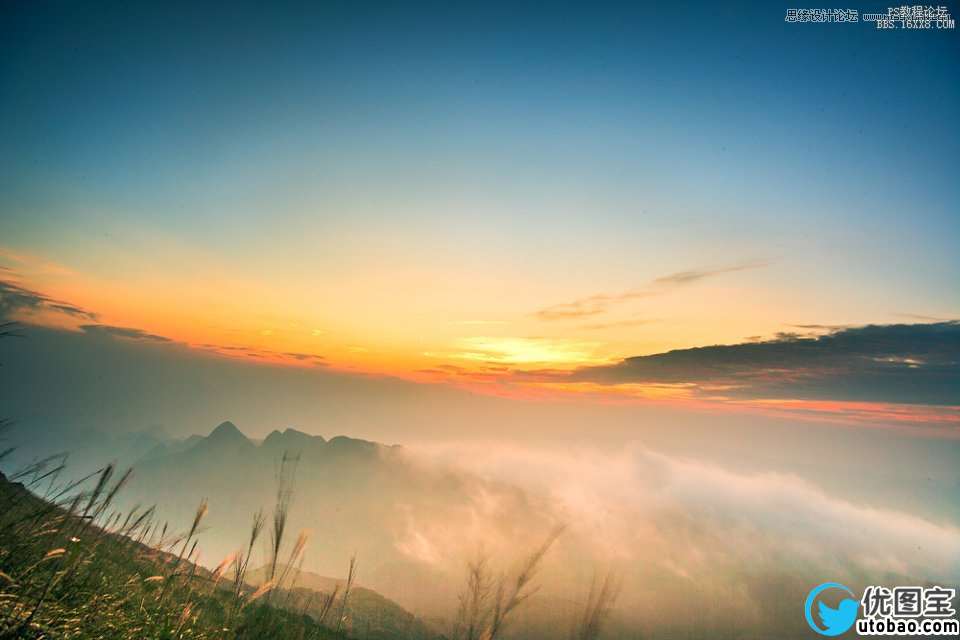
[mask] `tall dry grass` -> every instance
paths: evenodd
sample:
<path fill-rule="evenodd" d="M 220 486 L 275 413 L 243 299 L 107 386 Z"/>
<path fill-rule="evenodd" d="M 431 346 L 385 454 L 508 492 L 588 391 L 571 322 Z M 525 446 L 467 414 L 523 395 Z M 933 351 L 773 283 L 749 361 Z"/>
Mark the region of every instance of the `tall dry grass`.
<path fill-rule="evenodd" d="M 595 574 L 582 612 L 575 620 L 570 636 L 572 640 L 595 640 L 600 637 L 603 627 L 609 618 L 620 592 L 622 581 L 619 575 L 612 569 L 606 572 L 602 578 Z"/>
<path fill-rule="evenodd" d="M 347 580 L 341 600 L 341 605 L 336 627 L 338 634 L 342 629 L 347 619 L 347 610 L 350 592 L 352 588 L 356 572 L 356 555 L 354 554 L 350 560 Z"/>
<path fill-rule="evenodd" d="M 534 582 L 546 554 L 566 528 L 560 524 L 552 530 L 545 540 L 526 557 L 512 576 L 502 575 L 498 578 L 493 578 L 488 567 L 488 557 L 481 555 L 476 562 L 468 564 L 467 584 L 460 596 L 460 606 L 453 632 L 456 640 L 495 640 L 501 637 L 512 616 L 518 608 L 540 589 Z"/>
<path fill-rule="evenodd" d="M 63 637 L 168 638 L 333 638 L 342 635 L 299 613 L 292 613 L 271 607 L 264 597 L 284 585 L 291 567 L 302 561 L 309 537 L 304 531 L 289 545 L 284 544 L 287 516 L 291 505 L 294 457 L 283 455 L 269 549 L 264 560 L 276 573 L 266 586 L 254 590 L 246 585 L 245 576 L 266 523 L 262 510 L 254 516 L 252 528 L 245 541 L 245 550 L 228 555 L 211 572 L 200 566 L 200 535 L 210 506 L 202 500 L 185 531 L 158 521 L 156 507 L 137 505 L 125 511 L 115 508 L 116 499 L 131 477 L 130 469 L 120 474 L 112 464 L 76 481 L 63 481 L 64 455 L 36 461 L 8 477 L 0 477 L 0 638 Z M 278 574 L 279 556 L 288 546 L 287 560 Z"/>

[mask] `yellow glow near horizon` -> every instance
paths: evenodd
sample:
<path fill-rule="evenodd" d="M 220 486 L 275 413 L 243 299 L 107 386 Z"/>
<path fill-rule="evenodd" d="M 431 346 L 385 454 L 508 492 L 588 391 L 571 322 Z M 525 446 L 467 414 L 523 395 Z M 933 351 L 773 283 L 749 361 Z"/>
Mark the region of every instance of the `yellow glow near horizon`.
<path fill-rule="evenodd" d="M 609 358 L 598 357 L 595 353 L 600 343 L 558 339 L 479 336 L 460 339 L 457 343 L 458 350 L 446 352 L 427 352 L 423 355 L 437 358 L 512 365 L 526 365 L 539 364 L 560 365 L 572 367 L 606 362 Z"/>

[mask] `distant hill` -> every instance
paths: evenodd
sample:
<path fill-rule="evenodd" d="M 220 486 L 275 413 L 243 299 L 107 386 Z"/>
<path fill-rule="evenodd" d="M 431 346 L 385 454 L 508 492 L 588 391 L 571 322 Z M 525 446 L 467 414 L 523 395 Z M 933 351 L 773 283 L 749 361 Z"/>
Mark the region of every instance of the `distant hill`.
<path fill-rule="evenodd" d="M 368 588 L 354 585 L 350 591 L 345 612 L 347 620 L 346 625 L 356 637 L 373 640 L 398 637 L 420 640 L 430 640 L 438 637 L 424 622 L 393 601 Z M 330 617 L 334 619 L 339 615 L 346 580 L 322 576 L 308 571 L 293 569 L 287 580 L 296 597 L 289 603 L 292 609 L 305 611 L 309 615 L 316 616 L 321 611 L 326 598 L 332 594 L 336 594 Z M 267 579 L 268 567 L 261 567 L 248 573 L 247 583 L 257 588 Z M 283 571 L 282 565 L 278 570 Z"/>
<path fill-rule="evenodd" d="M 176 450 L 188 448 L 203 436 L 195 436 L 182 440 L 172 438 L 158 428 L 119 433 L 109 433 L 92 430 L 74 430 L 67 426 L 46 425 L 40 429 L 29 430 L 23 425 L 14 423 L 8 431 L 6 438 L 17 447 L 3 461 L 3 470 L 13 472 L 39 459 L 58 454 L 66 456 L 71 472 L 77 475 L 86 475 L 112 462 L 120 466 L 127 467 L 145 459 Z"/>

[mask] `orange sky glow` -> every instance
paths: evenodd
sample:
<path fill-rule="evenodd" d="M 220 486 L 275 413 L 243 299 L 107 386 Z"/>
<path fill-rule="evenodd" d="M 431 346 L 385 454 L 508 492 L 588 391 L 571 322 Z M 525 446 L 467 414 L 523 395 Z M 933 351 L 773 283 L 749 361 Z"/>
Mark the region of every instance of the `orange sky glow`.
<path fill-rule="evenodd" d="M 542 401 L 664 404 L 694 410 L 755 412 L 848 424 L 916 425 L 953 432 L 960 426 L 960 408 L 881 403 L 817 401 L 787 398 L 746 400 L 729 396 L 722 385 L 647 383 L 602 384 L 564 379 L 564 375 L 586 366 L 609 365 L 628 357 L 705 344 L 742 342 L 748 332 L 753 340 L 769 337 L 783 328 L 772 313 L 747 304 L 729 312 L 720 302 L 734 287 L 718 276 L 713 286 L 669 291 L 651 290 L 647 296 L 595 296 L 581 304 L 570 291 L 562 308 L 573 317 L 545 320 L 531 292 L 520 300 L 491 295 L 487 313 L 478 313 L 475 294 L 485 286 L 459 288 L 464 294 L 426 287 L 421 293 L 410 283 L 356 282 L 348 286 L 316 282 L 313 296 L 304 280 L 282 281 L 280 285 L 227 276 L 219 268 L 182 277 L 157 271 L 142 277 L 118 276 L 93 275 L 38 255 L 3 248 L 0 254 L 8 278 L 22 286 L 96 314 L 98 324 L 135 328 L 194 348 L 234 358 L 295 367 L 324 367 L 347 372 L 394 376 L 418 382 L 448 384 L 484 394 Z M 79 330 L 86 320 L 48 310 L 21 311 L 22 322 Z M 706 320 L 690 313 L 707 299 L 714 299 L 718 314 Z M 334 288 L 340 293 L 336 305 L 326 305 Z M 612 299 L 618 308 L 607 308 Z"/>

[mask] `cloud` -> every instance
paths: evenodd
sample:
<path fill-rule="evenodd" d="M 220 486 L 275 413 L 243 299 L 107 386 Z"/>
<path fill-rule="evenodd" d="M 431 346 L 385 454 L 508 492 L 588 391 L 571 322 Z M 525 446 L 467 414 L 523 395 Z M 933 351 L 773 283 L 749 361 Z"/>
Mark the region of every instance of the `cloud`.
<path fill-rule="evenodd" d="M 606 312 L 612 307 L 633 300 L 656 296 L 672 289 L 722 274 L 764 267 L 770 263 L 754 261 L 719 268 L 683 271 L 665 275 L 655 279 L 648 286 L 613 294 L 597 294 L 577 299 L 570 302 L 552 305 L 538 310 L 534 315 L 538 318 L 546 321 L 575 319 L 598 315 Z"/>
<path fill-rule="evenodd" d="M 309 362 L 318 366 L 326 366 L 325 357 L 323 356 L 309 353 L 297 352 L 283 352 L 278 354 L 283 357 L 289 358 L 303 362 Z"/>
<path fill-rule="evenodd" d="M 99 335 L 127 339 L 140 340 L 150 342 L 169 343 L 173 340 L 164 336 L 149 333 L 140 329 L 98 324 L 92 324 L 88 325 L 82 325 L 80 329 L 90 335 Z"/>
<path fill-rule="evenodd" d="M 670 637 L 669 626 L 694 606 L 714 632 L 699 630 L 706 637 L 720 636 L 719 628 L 749 630 L 758 637 L 805 637 L 802 620 L 791 616 L 809 588 L 830 576 L 858 589 L 872 581 L 956 581 L 960 567 L 960 537 L 955 523 L 929 519 L 907 509 L 883 503 L 882 484 L 865 483 L 867 497 L 838 485 L 816 483 L 797 474 L 770 469 L 740 471 L 706 461 L 682 457 L 632 444 L 614 453 L 584 448 L 546 449 L 487 442 L 435 447 L 422 453 L 464 470 L 464 478 L 482 478 L 488 483 L 462 506 L 479 515 L 457 528 L 457 518 L 424 512 L 410 524 L 402 550 L 415 557 L 454 558 L 470 557 L 473 541 L 481 538 L 495 557 L 517 555 L 516 544 L 536 537 L 534 526 L 544 531 L 552 520 L 571 524 L 544 568 L 545 590 L 570 591 L 594 562 L 612 562 L 621 568 L 624 589 L 620 603 L 625 612 Z M 497 487 L 521 487 L 530 498 L 517 505 Z M 499 517 L 518 524 L 506 536 L 492 525 Z M 776 588 L 778 597 L 770 597 L 770 587 Z"/>
<path fill-rule="evenodd" d="M 769 266 L 767 262 L 755 261 L 720 268 L 712 269 L 693 270 L 678 272 L 657 278 L 654 283 L 664 285 L 679 285 L 688 284 L 718 275 Z"/>
<path fill-rule="evenodd" d="M 88 322 L 77 326 L 71 321 L 72 327 L 91 337 L 116 338 L 147 343 L 175 345 L 212 352 L 227 356 L 244 356 L 266 361 L 283 360 L 317 366 L 329 366 L 324 356 L 305 352 L 271 350 L 252 346 L 235 346 L 215 344 L 194 344 L 182 342 L 138 328 L 101 324 L 99 314 L 21 286 L 9 280 L 0 280 L 0 322 L 15 320 L 28 324 L 46 324 L 38 321 L 37 315 L 45 313 Z M 0 265 L 0 274 L 16 279 L 18 274 L 6 267 Z M 319 330 L 312 330 L 315 336 Z M 0 258 L 4 255 L 0 248 Z"/>
<path fill-rule="evenodd" d="M 579 329 L 590 330 L 604 330 L 614 328 L 618 328 L 640 326 L 654 322 L 657 320 L 642 318 L 635 318 L 616 321 L 580 325 Z"/>
<path fill-rule="evenodd" d="M 329 366 L 324 356 L 305 352 L 286 352 L 241 345 L 228 345 L 207 343 L 189 345 L 193 348 L 231 357 L 249 357 L 261 360 L 291 360 L 302 363 L 308 363 L 318 366 Z"/>
<path fill-rule="evenodd" d="M 790 325 L 794 328 L 803 329 L 810 331 L 835 331 L 849 328 L 853 325 L 838 325 L 816 324 L 798 324 L 796 325 Z"/>
<path fill-rule="evenodd" d="M 606 385 L 633 384 L 694 384 L 702 394 L 744 398 L 813 399 L 944 405 L 960 405 L 960 322 L 900 325 L 873 325 L 833 330 L 819 337 L 782 333 L 772 340 L 678 350 L 652 355 L 627 358 L 613 365 L 583 367 L 568 376 L 567 381 L 596 383 Z"/>
<path fill-rule="evenodd" d="M 72 304 L 54 299 L 42 294 L 22 287 L 9 281 L 0 281 L 0 319 L 11 319 L 15 316 L 22 313 L 36 313 L 45 311 L 65 314 L 72 317 L 87 320 L 98 320 L 97 314 Z"/>
<path fill-rule="evenodd" d="M 913 320 L 918 320 L 924 322 L 942 322 L 951 320 L 948 318 L 926 315 L 911 313 L 897 313 L 896 316 Z"/>
<path fill-rule="evenodd" d="M 581 318 L 605 313 L 611 306 L 628 301 L 653 296 L 654 292 L 638 290 L 633 290 L 617 294 L 598 294 L 575 300 L 571 302 L 558 304 L 539 310 L 535 315 L 542 320 L 557 320 Z"/>

